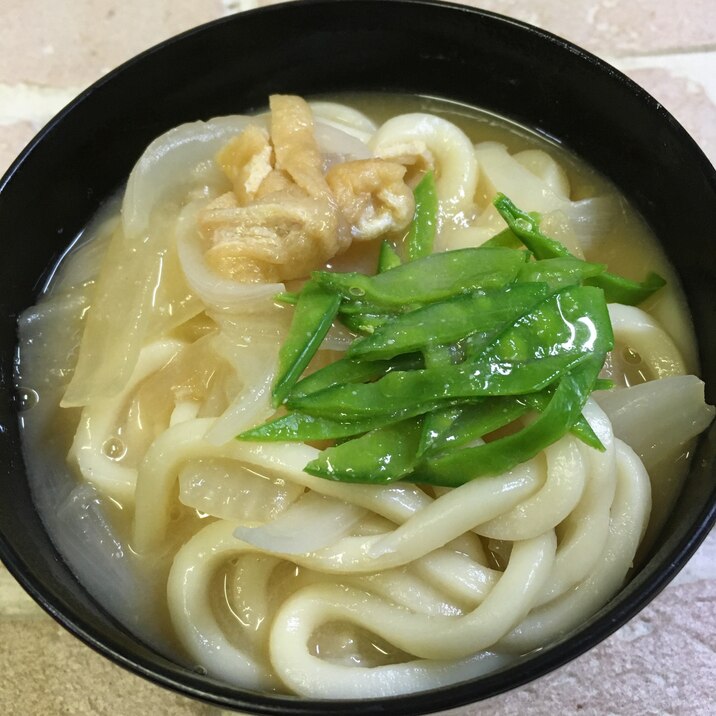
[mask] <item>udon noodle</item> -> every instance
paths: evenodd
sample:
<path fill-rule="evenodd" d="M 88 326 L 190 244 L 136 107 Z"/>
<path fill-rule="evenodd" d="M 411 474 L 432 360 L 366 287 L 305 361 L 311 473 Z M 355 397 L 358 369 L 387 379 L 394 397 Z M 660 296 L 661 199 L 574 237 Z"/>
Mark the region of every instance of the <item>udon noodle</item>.
<path fill-rule="evenodd" d="M 712 420 L 713 409 L 705 404 L 689 324 L 676 281 L 634 214 L 608 185 L 557 148 L 484 114 L 429 101 L 363 99 L 366 114 L 344 103 L 277 97 L 269 115 L 224 117 L 178 126 L 155 140 L 136 164 L 122 197 L 98 217 L 59 265 L 45 295 L 21 316 L 19 373 L 26 455 L 38 507 L 61 553 L 88 589 L 135 633 L 188 665 L 236 686 L 324 698 L 361 698 L 402 694 L 459 682 L 502 667 L 534 649 L 550 645 L 583 623 L 620 589 L 641 548 L 662 526 L 685 474 L 691 442 Z M 491 200 L 498 191 L 543 218 L 543 228 L 578 256 L 604 257 L 621 271 L 630 271 L 624 250 L 636 252 L 635 273 L 652 267 L 669 276 L 669 286 L 642 306 L 609 305 L 616 343 L 603 372 L 617 387 L 593 394 L 582 413 L 605 449 L 595 450 L 570 433 L 516 468 L 448 488 L 398 482 L 387 485 L 348 484 L 312 476 L 303 469 L 326 445 L 237 441 L 233 437 L 273 416 L 271 392 L 293 308 L 273 301 L 278 292 L 297 287 L 315 267 L 374 271 L 377 240 L 386 237 L 399 246 L 413 215 L 412 188 L 428 169 L 435 171 L 439 211 L 438 252 L 480 245 L 505 227 Z M 354 336 L 336 321 L 308 370 L 315 370 L 342 356 Z"/>

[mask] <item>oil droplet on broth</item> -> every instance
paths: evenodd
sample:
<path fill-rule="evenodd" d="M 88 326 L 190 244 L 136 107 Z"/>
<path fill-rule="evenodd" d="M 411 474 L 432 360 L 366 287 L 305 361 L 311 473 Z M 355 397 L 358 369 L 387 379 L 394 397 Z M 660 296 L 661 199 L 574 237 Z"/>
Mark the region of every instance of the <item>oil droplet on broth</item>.
<path fill-rule="evenodd" d="M 105 456 L 112 460 L 119 461 L 126 455 L 127 449 L 127 445 L 119 438 L 114 436 L 107 439 L 102 446 L 102 451 Z"/>
<path fill-rule="evenodd" d="M 18 409 L 20 412 L 24 412 L 36 406 L 39 401 L 39 395 L 34 389 L 20 387 L 17 395 Z"/>
<path fill-rule="evenodd" d="M 624 361 L 630 364 L 635 365 L 641 363 L 642 359 L 639 353 L 638 353 L 629 347 L 625 347 L 622 354 Z"/>

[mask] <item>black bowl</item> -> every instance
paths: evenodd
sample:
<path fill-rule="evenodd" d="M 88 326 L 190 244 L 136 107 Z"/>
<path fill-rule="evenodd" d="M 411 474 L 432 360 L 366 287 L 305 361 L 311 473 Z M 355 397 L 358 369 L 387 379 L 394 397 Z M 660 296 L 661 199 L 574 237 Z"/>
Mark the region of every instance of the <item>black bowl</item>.
<path fill-rule="evenodd" d="M 242 691 L 191 671 L 147 647 L 112 618 L 83 589 L 52 544 L 35 509 L 25 476 L 12 383 L 18 313 L 33 303 L 49 269 L 99 206 L 123 184 L 132 166 L 150 140 L 180 122 L 259 108 L 271 92 L 310 94 L 351 90 L 383 90 L 441 96 L 498 113 L 555 139 L 609 177 L 633 203 L 656 234 L 682 280 L 696 327 L 708 402 L 716 400 L 716 258 L 709 229 L 716 226 L 716 173 L 684 130 L 653 98 L 611 67 L 569 43 L 523 23 L 465 7 L 420 0 L 310 0 L 241 14 L 200 27 L 151 49 L 99 81 L 54 119 L 16 161 L 0 184 L 0 234 L 2 242 L 0 334 L 2 394 L 0 404 L 0 557 L 28 592 L 65 627 L 110 659 L 161 685 L 220 706 L 267 714 L 416 714 L 453 707 L 492 696 L 544 674 L 594 646 L 642 609 L 682 567 L 716 520 L 715 426 L 701 439 L 686 486 L 672 516 L 639 572 L 606 607 L 558 644 L 549 645 L 515 666 L 462 684 L 398 698 L 341 702 L 316 701 Z"/>

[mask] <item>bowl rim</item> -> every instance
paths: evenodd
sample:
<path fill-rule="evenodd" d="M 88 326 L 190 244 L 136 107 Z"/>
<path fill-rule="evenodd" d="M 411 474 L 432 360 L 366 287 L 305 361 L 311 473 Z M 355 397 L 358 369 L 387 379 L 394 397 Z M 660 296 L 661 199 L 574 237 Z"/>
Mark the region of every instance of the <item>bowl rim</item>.
<path fill-rule="evenodd" d="M 429 711 L 453 708 L 501 694 L 535 680 L 580 656 L 612 634 L 651 602 L 685 565 L 716 523 L 716 504 L 704 504 L 694 528 L 669 549 L 673 559 L 638 585 L 640 589 L 622 600 L 623 590 L 587 621 L 588 627 L 566 635 L 557 642 L 540 649 L 538 654 L 518 663 L 519 669 L 513 664 L 469 681 L 400 696 L 342 700 L 307 699 L 295 696 L 258 692 L 232 687 L 188 671 L 180 680 L 169 669 L 130 653 L 115 641 L 110 643 L 84 618 L 49 596 L 41 581 L 33 577 L 4 535 L 0 531 L 0 558 L 12 575 L 41 607 L 62 626 L 95 651 L 121 667 L 156 684 L 188 697 L 226 709 L 249 709 L 256 714 L 347 714 L 411 714 L 426 713 L 424 700 L 430 700 Z M 0 179 L 0 196 L 27 159 L 53 129 L 66 120 L 78 106 L 92 100 L 97 91 L 126 72 L 169 47 L 173 47 L 198 34 L 210 31 L 215 27 L 242 22 L 255 15 L 281 14 L 301 7 L 317 9 L 340 2 L 349 5 L 383 5 L 405 10 L 417 6 L 427 6 L 453 13 L 457 11 L 473 18 L 486 17 L 518 28 L 566 50 L 604 72 L 643 102 L 675 131 L 701 164 L 708 180 L 716 195 L 716 171 L 700 147 L 668 110 L 646 91 L 623 73 L 592 53 L 553 33 L 500 13 L 442 0 L 293 0 L 239 12 L 201 24 L 164 40 L 125 61 L 87 87 L 45 124 L 28 143 Z M 483 695 L 473 693 L 476 680 L 486 685 Z M 116 624 L 120 623 L 98 605 Z M 639 582 L 639 572 L 632 582 Z M 11 384 L 7 392 L 15 391 Z"/>

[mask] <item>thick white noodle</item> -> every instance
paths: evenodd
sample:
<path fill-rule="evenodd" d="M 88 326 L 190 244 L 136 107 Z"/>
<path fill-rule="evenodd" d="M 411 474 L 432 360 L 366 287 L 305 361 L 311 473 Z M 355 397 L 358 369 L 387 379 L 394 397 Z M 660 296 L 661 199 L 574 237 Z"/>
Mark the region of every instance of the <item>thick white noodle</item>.
<path fill-rule="evenodd" d="M 569 515 L 581 498 L 587 479 L 586 469 L 574 438 L 567 436 L 545 450 L 547 465 L 547 479 L 542 488 L 528 499 L 521 502 L 512 509 L 487 522 L 479 524 L 475 531 L 484 537 L 511 541 L 528 539 L 539 535 L 555 527 Z"/>
<path fill-rule="evenodd" d="M 621 441 L 616 441 L 617 486 L 614 501 L 611 507 L 609 535 L 605 548 L 598 562 L 584 581 L 565 594 L 533 612 L 508 635 L 499 642 L 499 647 L 519 653 L 524 653 L 543 645 L 552 643 L 585 621 L 609 600 L 623 584 L 647 524 L 651 503 L 649 478 L 638 456 Z"/>
<path fill-rule="evenodd" d="M 553 570 L 538 600 L 538 605 L 548 602 L 565 592 L 588 576 L 603 553 L 609 533 L 610 511 L 616 487 L 616 456 L 613 432 L 609 420 L 593 399 L 589 399 L 583 411 L 585 417 L 605 448 L 603 452 L 588 447 L 582 443 L 577 443 L 588 472 L 585 489 L 579 502 L 559 527 L 560 540 Z"/>
<path fill-rule="evenodd" d="M 200 532 L 179 551 L 174 559 L 168 582 L 167 595 L 169 610 L 174 628 L 185 649 L 196 663 L 216 677 L 254 689 L 276 689 L 280 683 L 268 665 L 234 646 L 217 623 L 213 610 L 209 591 L 213 575 L 226 560 L 227 556 L 234 557 L 242 551 L 239 544 L 228 530 L 224 541 L 214 540 L 206 546 L 206 530 L 216 531 L 216 527 L 223 527 L 226 523 L 218 522 Z M 263 574 L 262 587 L 271 573 L 267 569 Z M 278 560 L 268 560 L 267 566 L 273 567 Z M 250 547 L 246 546 L 243 551 L 249 551 Z"/>
<path fill-rule="evenodd" d="M 433 156 L 436 166 L 436 188 L 442 211 L 449 216 L 472 210 L 478 175 L 477 164 L 473 156 L 471 142 L 461 130 L 449 121 L 433 115 L 418 113 L 398 115 L 384 123 L 370 140 L 370 147 L 377 156 L 390 157 L 414 151 L 416 146 L 422 146 L 428 149 Z"/>
<path fill-rule="evenodd" d="M 686 371 L 683 359 L 678 349 L 670 337 L 648 313 L 634 306 L 611 303 L 608 308 L 616 342 L 621 344 L 638 355 L 651 374 L 650 378 L 663 378 L 676 375 L 683 375 Z"/>

